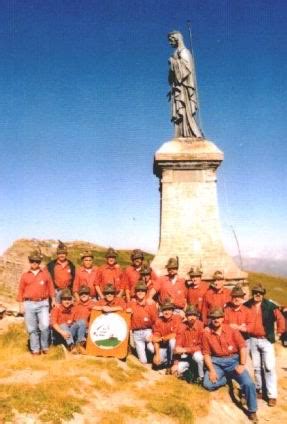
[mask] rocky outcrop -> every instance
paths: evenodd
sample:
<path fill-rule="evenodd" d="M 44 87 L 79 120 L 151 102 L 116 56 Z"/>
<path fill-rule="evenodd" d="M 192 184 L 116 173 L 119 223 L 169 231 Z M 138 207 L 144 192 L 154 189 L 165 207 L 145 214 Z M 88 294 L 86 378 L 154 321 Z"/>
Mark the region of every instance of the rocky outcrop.
<path fill-rule="evenodd" d="M 28 260 L 27 258 L 30 252 L 36 249 L 40 249 L 44 257 L 43 264 L 47 263 L 51 258 L 55 256 L 56 249 L 58 244 L 58 240 L 49 240 L 27 239 L 19 239 L 13 243 L 13 245 L 5 251 L 2 257 L 0 257 L 0 285 L 13 293 L 16 292 L 21 274 L 29 267 Z M 73 241 L 71 242 L 65 242 L 72 257 L 72 260 L 78 259 L 78 252 L 83 251 L 88 249 L 99 252 L 104 252 L 105 248 L 92 243 L 80 241 Z"/>

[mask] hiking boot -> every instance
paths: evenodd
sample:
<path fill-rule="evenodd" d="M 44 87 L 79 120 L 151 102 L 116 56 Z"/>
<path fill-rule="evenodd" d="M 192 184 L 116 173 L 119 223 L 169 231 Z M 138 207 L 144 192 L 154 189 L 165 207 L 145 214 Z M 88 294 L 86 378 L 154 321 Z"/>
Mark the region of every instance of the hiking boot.
<path fill-rule="evenodd" d="M 82 343 L 78 343 L 76 347 L 77 347 L 77 353 L 81 354 L 82 355 L 86 355 L 86 349 L 84 348 L 84 344 Z"/>
<path fill-rule="evenodd" d="M 256 390 L 256 395 L 257 399 L 263 399 L 263 395 L 261 390 Z"/>
<path fill-rule="evenodd" d="M 171 368 L 167 368 L 165 374 L 167 375 L 171 375 L 172 373 Z"/>
<path fill-rule="evenodd" d="M 274 398 L 269 398 L 268 401 L 268 406 L 271 407 L 272 407 L 276 406 L 277 400 Z"/>
<path fill-rule="evenodd" d="M 248 418 L 251 422 L 256 423 L 258 423 L 258 418 L 256 413 L 254 412 L 248 414 Z"/>
<path fill-rule="evenodd" d="M 48 353 L 48 349 L 43 349 L 42 352 L 42 354 L 47 355 Z"/>
<path fill-rule="evenodd" d="M 75 355 L 78 354 L 77 348 L 76 345 L 72 344 L 70 345 L 68 345 L 67 348 L 70 353 Z"/>

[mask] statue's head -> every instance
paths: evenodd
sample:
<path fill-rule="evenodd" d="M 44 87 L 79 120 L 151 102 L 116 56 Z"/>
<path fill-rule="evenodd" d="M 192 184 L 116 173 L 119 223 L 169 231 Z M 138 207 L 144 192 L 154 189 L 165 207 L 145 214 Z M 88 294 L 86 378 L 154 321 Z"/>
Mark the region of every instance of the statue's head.
<path fill-rule="evenodd" d="M 182 34 L 178 31 L 173 31 L 169 33 L 168 34 L 168 39 L 169 43 L 171 46 L 176 48 L 177 47 L 180 45 L 184 44 L 183 39 L 183 38 Z"/>

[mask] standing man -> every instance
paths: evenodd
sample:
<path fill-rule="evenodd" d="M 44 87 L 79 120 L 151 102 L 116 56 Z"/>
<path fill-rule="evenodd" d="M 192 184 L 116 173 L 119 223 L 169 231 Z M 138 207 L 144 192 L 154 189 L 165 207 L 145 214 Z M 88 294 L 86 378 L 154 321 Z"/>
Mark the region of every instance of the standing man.
<path fill-rule="evenodd" d="M 133 336 L 134 343 L 137 355 L 141 363 L 146 364 L 147 362 L 147 349 L 150 353 L 154 353 L 154 348 L 152 343 L 150 339 L 152 333 L 152 329 L 158 316 L 157 309 L 155 302 L 151 304 L 147 304 L 146 299 L 147 291 L 147 287 L 144 281 L 137 281 L 135 288 L 135 298 L 130 301 L 127 306 L 127 312 L 131 312 L 131 328 Z"/>
<path fill-rule="evenodd" d="M 96 282 L 98 266 L 93 265 L 93 255 L 91 251 L 86 251 L 81 254 L 82 267 L 77 268 L 73 285 L 73 291 L 76 301 L 79 301 L 79 290 L 81 286 L 89 287 L 90 291 L 90 296 L 95 299 L 96 295 Z"/>
<path fill-rule="evenodd" d="M 140 273 L 141 279 L 143 280 L 147 287 L 147 294 L 148 298 L 147 301 L 149 299 L 152 301 L 149 303 L 153 304 L 153 303 L 152 299 L 150 299 L 150 295 L 151 291 L 154 287 L 154 286 L 156 279 L 152 279 L 152 274 L 154 274 L 149 264 L 145 263 L 144 263 L 141 268 Z"/>
<path fill-rule="evenodd" d="M 153 333 L 150 340 L 154 343 L 155 354 L 153 360 L 153 362 L 156 366 L 163 365 L 167 368 L 167 374 L 171 374 L 171 369 L 173 358 L 173 353 L 175 348 L 176 340 L 176 335 L 178 332 L 179 327 L 182 322 L 182 320 L 179 315 L 174 315 L 174 306 L 168 299 L 162 304 L 161 309 L 162 315 L 157 319 L 153 328 Z"/>
<path fill-rule="evenodd" d="M 178 276 L 178 262 L 177 258 L 170 258 L 166 266 L 167 270 L 167 275 L 158 278 L 154 283 L 154 288 L 150 289 L 149 297 L 151 300 L 156 293 L 160 294 L 159 295 L 159 301 L 162 306 L 164 300 L 168 298 L 174 306 L 176 313 L 180 313 L 184 317 L 184 313 L 183 311 L 186 306 L 187 302 L 187 290 L 184 279 Z"/>
<path fill-rule="evenodd" d="M 41 353 L 45 354 L 48 352 L 49 330 L 49 299 L 51 300 L 53 307 L 55 303 L 55 292 L 51 278 L 49 274 L 46 270 L 42 270 L 40 266 L 42 259 L 42 255 L 37 251 L 33 251 L 28 257 L 30 265 L 29 271 L 22 274 L 19 287 L 17 299 L 20 304 L 19 309 L 20 313 L 24 313 L 24 318 L 29 337 L 30 348 L 32 355 L 40 355 Z"/>
<path fill-rule="evenodd" d="M 52 260 L 47 264 L 47 268 L 52 278 L 54 285 L 56 293 L 56 302 L 60 304 L 60 291 L 68 287 L 71 291 L 75 275 L 75 267 L 73 263 L 67 258 L 68 253 L 66 245 L 60 241 L 57 248 L 57 255 L 56 259 Z"/>
<path fill-rule="evenodd" d="M 213 281 L 210 285 L 210 287 L 205 294 L 203 299 L 202 310 L 202 319 L 205 325 L 209 324 L 208 323 L 208 313 L 213 307 L 217 307 L 224 308 L 231 299 L 230 290 L 224 287 L 225 282 L 223 272 L 219 271 L 216 271 L 213 276 Z"/>
<path fill-rule="evenodd" d="M 131 258 L 132 264 L 125 269 L 123 278 L 124 282 L 126 298 L 126 301 L 129 302 L 134 295 L 135 293 L 134 291 L 135 285 L 140 279 L 141 275 L 140 274 L 142 267 L 144 259 L 144 255 L 142 251 L 139 249 L 134 249 L 131 254 Z M 156 276 L 153 270 L 151 275 L 152 279 L 156 279 Z"/>
<path fill-rule="evenodd" d="M 190 369 L 193 369 L 193 361 L 197 364 L 197 375 L 198 377 L 196 381 L 201 384 L 204 377 L 202 347 L 202 339 L 204 326 L 202 322 L 198 319 L 200 314 L 196 307 L 192 305 L 188 305 L 185 312 L 187 321 L 180 325 L 176 338 L 175 354 L 179 356 L 180 360 L 176 361 L 172 368 L 172 373 L 177 373 L 180 377 Z"/>
<path fill-rule="evenodd" d="M 203 298 L 209 287 L 207 283 L 206 283 L 201 280 L 202 274 L 202 269 L 198 267 L 192 267 L 188 273 L 189 277 L 186 281 L 187 291 L 187 303 L 196 307 L 200 314 L 202 309 Z"/>
<path fill-rule="evenodd" d="M 251 310 L 252 316 L 252 324 L 249 329 L 250 335 L 250 352 L 254 369 L 256 389 L 259 398 L 262 398 L 262 372 L 265 378 L 268 401 L 268 405 L 272 407 L 276 405 L 277 397 L 277 385 L 276 364 L 274 347 L 275 337 L 275 322 L 277 327 L 277 332 L 280 336 L 284 329 L 284 319 L 278 307 L 271 301 L 264 298 L 266 291 L 262 284 L 257 284 L 252 290 L 252 298 L 244 304 Z"/>
<path fill-rule="evenodd" d="M 236 380 L 240 385 L 241 390 L 245 397 L 247 402 L 249 420 L 253 422 L 258 422 L 256 412 L 257 408 L 256 391 L 255 386 L 246 368 L 246 362 L 247 356 L 246 351 L 245 342 L 239 331 L 231 328 L 229 325 L 223 324 L 224 318 L 224 313 L 223 309 L 219 307 L 215 307 L 208 313 L 208 317 L 211 321 L 209 328 L 204 331 L 202 340 L 203 348 L 204 361 L 207 368 L 204 378 L 203 386 L 209 391 L 213 391 L 226 384 L 228 378 Z"/>
<path fill-rule="evenodd" d="M 116 290 L 117 296 L 122 297 L 123 293 L 123 272 L 121 266 L 117 263 L 117 259 L 118 253 L 111 247 L 107 249 L 105 256 L 106 260 L 106 264 L 101 265 L 98 269 L 97 277 L 96 282 L 96 288 L 98 295 L 101 299 L 104 298 L 103 291 L 104 287 L 109 283 L 113 284 Z"/>
<path fill-rule="evenodd" d="M 248 334 L 249 329 L 252 324 L 252 315 L 250 309 L 243 305 L 244 301 L 245 294 L 243 290 L 240 285 L 233 287 L 231 294 L 231 302 L 227 304 L 226 308 L 224 310 L 224 323 L 229 325 L 232 328 L 240 331 L 242 336 L 245 340 L 249 339 L 249 332 Z"/>

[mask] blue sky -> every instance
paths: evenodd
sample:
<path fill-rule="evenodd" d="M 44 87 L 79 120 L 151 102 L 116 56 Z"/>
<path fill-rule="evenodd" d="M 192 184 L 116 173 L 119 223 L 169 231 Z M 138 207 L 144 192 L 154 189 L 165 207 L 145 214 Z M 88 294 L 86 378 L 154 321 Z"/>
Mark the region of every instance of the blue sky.
<path fill-rule="evenodd" d="M 26 237 L 88 240 L 102 245 L 120 247 L 140 247 L 156 252 L 159 233 L 159 202 L 158 181 L 152 172 L 153 155 L 162 143 L 173 138 L 167 99 L 167 61 L 171 51 L 167 41 L 167 32 L 176 29 L 182 31 L 188 46 L 187 19 L 192 20 L 192 37 L 200 99 L 200 118 L 205 135 L 224 151 L 225 159 L 218 173 L 218 193 L 222 226 L 227 249 L 236 253 L 231 226 L 235 229 L 243 255 L 256 252 L 278 255 L 286 251 L 287 227 L 286 223 L 287 187 L 286 159 L 287 33 L 286 29 L 287 5 L 286 1 L 178 0 L 124 0 L 96 1 L 86 0 L 0 0 L 0 46 L 1 50 L 0 73 L 0 154 L 1 158 L 0 177 L 0 252 L 18 238 Z"/>

